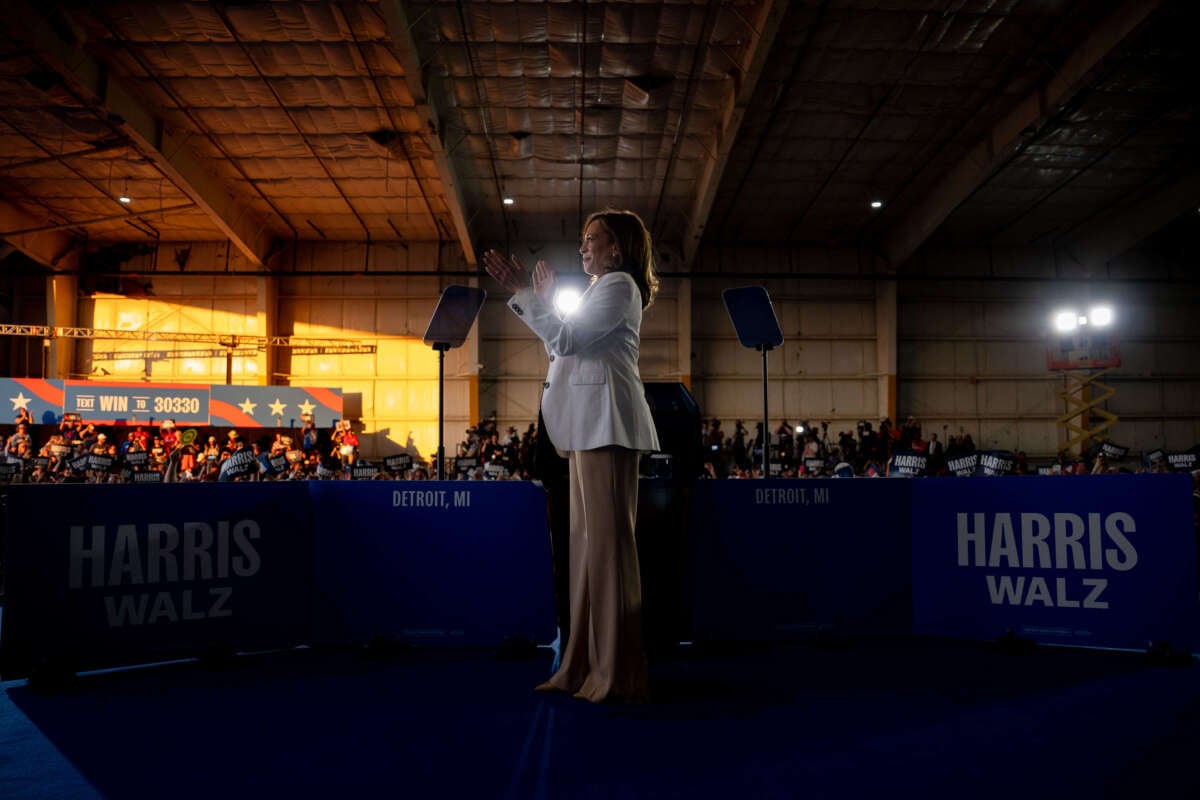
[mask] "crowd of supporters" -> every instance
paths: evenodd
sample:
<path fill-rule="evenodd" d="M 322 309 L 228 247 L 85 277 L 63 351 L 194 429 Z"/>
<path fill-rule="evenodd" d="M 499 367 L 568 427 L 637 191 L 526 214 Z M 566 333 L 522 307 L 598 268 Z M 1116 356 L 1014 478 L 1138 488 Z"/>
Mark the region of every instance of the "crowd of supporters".
<path fill-rule="evenodd" d="M 27 412 L 18 414 L 12 425 L 0 432 L 0 483 L 134 483 L 365 478 L 420 479 L 430 477 L 428 467 L 410 457 L 393 457 L 378 466 L 359 461 L 359 438 L 349 422 L 343 419 L 327 430 L 318 428 L 311 415 L 304 415 L 301 429 L 256 429 L 251 433 L 225 428 L 181 429 L 170 419 L 155 425 L 101 425 L 67 413 L 59 424 L 35 426 Z"/>
<path fill-rule="evenodd" d="M 885 476 L 891 473 L 897 455 L 916 456 L 921 466 L 918 474 L 930 476 L 955 475 L 955 463 L 980 452 L 970 433 L 964 430 L 951 434 L 945 426 L 940 437 L 937 432 L 924 432 L 920 423 L 911 416 L 898 426 L 885 417 L 877 426 L 868 421 L 859 421 L 855 428 L 831 432 L 826 421 L 813 425 L 782 422 L 766 436 L 771 474 L 778 477 Z M 725 431 L 720 420 L 710 419 L 702 422 L 705 476 L 713 478 L 747 478 L 760 476 L 762 471 L 763 425 L 757 422 L 752 433 L 739 419 L 731 431 Z M 1055 459 L 1033 466 L 1023 450 L 1005 454 L 1006 474 L 1076 474 L 1127 471 L 1141 471 L 1141 467 L 1122 466 L 1098 448 L 1095 453 L 1083 458 L 1060 452 Z M 1168 468 L 1163 459 L 1155 468 Z"/>
<path fill-rule="evenodd" d="M 859 476 L 871 477 L 893 475 L 947 476 L 975 474 L 1052 475 L 1187 471 L 1194 471 L 1200 458 L 1196 448 L 1178 454 L 1158 450 L 1141 454 L 1139 458 L 1127 458 L 1127 449 L 1106 441 L 1094 440 L 1083 456 L 1064 452 L 1032 462 L 1023 451 L 978 448 L 970 433 L 962 429 L 954 434 L 944 425 L 941 433 L 924 431 L 919 421 L 910 416 L 897 426 L 885 417 L 877 426 L 861 420 L 854 429 L 830 433 L 828 423 L 822 422 L 817 425 L 780 423 L 767 437 L 772 475 L 780 477 Z M 751 435 L 739 420 L 730 436 L 722 430 L 720 420 L 704 420 L 702 433 L 709 453 L 705 467 L 708 477 L 753 477 L 761 475 L 762 447 L 761 422 Z"/>
<path fill-rule="evenodd" d="M 391 479 L 421 480 L 437 476 L 435 466 L 412 451 L 370 460 L 360 457 L 358 436 L 350 422 L 342 419 L 327 429 L 320 429 L 310 415 L 303 416 L 301 429 L 256 429 L 253 433 L 227 429 L 180 429 L 169 419 L 157 425 L 101 426 L 68 413 L 57 426 L 38 425 L 20 408 L 12 425 L 0 430 L 0 482 L 53 483 L 181 482 L 231 480 Z M 969 432 L 925 432 L 912 416 L 902 423 L 859 421 L 855 428 L 831 432 L 826 422 L 811 425 L 782 422 L 765 437 L 771 475 L 785 478 L 831 476 L 885 476 L 894 472 L 898 454 L 921 465 L 917 475 L 963 474 L 954 467 L 979 451 Z M 537 477 L 537 426 L 531 422 L 522 433 L 514 425 L 502 430 L 493 414 L 467 430 L 446 465 L 446 477 L 459 480 L 522 480 Z M 699 433 L 699 478 L 750 478 L 762 475 L 764 437 L 761 422 L 751 430 L 739 419 L 728 432 L 717 419 L 705 419 Z M 1165 458 L 1131 467 L 1098 450 L 1088 459 L 1060 454 L 1057 459 L 1032 466 L 1023 451 L 1008 454 L 1010 474 L 1070 474 L 1171 469 Z M 644 473 L 656 475 L 654 463 L 647 459 Z"/>

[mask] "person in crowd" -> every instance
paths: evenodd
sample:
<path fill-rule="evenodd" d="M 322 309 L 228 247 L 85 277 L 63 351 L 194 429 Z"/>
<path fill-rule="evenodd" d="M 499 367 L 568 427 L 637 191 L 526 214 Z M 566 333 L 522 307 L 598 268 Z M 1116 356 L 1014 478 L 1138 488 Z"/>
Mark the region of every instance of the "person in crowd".
<path fill-rule="evenodd" d="M 22 424 L 26 425 L 28 429 L 32 429 L 35 421 L 27 406 L 23 405 L 17 409 L 13 425 L 18 426 Z"/>
<path fill-rule="evenodd" d="M 169 456 L 160 436 L 153 436 L 151 446 L 149 459 L 150 467 L 156 471 L 161 471 L 165 470 Z"/>
<path fill-rule="evenodd" d="M 167 455 L 172 454 L 178 445 L 178 432 L 174 420 L 170 419 L 164 421 L 160 427 L 160 437 Z"/>
<path fill-rule="evenodd" d="M 342 420 L 338 428 L 338 434 L 334 437 L 335 448 L 332 453 L 333 457 L 337 459 L 343 468 L 350 468 L 357 461 L 359 440 L 352 428 L 349 420 Z"/>
<path fill-rule="evenodd" d="M 215 435 L 208 435 L 202 451 L 202 456 L 207 468 L 219 463 L 221 455 L 221 447 Z"/>
<path fill-rule="evenodd" d="M 742 420 L 735 421 L 735 432 L 731 443 L 733 460 L 738 470 L 746 470 L 750 464 L 749 447 L 747 439 L 748 433 Z"/>
<path fill-rule="evenodd" d="M 945 449 L 936 432 L 930 432 L 927 445 L 928 467 L 930 474 L 935 475 L 939 474 L 945 465 Z"/>
<path fill-rule="evenodd" d="M 604 210 L 591 214 L 584 225 L 580 250 L 584 271 L 593 278 L 576 310 L 561 316 L 552 304 L 556 278 L 546 262 L 538 261 L 531 277 L 516 260 L 488 250 L 484 258 L 486 270 L 513 295 L 508 306 L 544 343 L 551 361 L 540 404 L 548 435 L 558 450 L 568 453 L 570 493 L 570 633 L 557 671 L 538 690 L 567 692 L 591 702 L 647 700 L 649 675 L 641 635 L 640 567 L 634 538 L 640 452 L 660 449 L 638 368 L 642 312 L 653 300 L 658 287 L 650 235 L 640 217 L 629 211 Z"/>
<path fill-rule="evenodd" d="M 33 442 L 28 430 L 28 424 L 23 422 L 16 425 L 16 430 L 9 438 L 6 445 L 6 451 L 9 456 L 16 456 L 22 445 L 28 450 L 32 449 Z"/>
<path fill-rule="evenodd" d="M 183 480 L 191 480 L 195 478 L 197 469 L 199 447 L 194 439 L 188 439 L 186 444 L 179 444 L 178 448 L 180 452 L 179 461 L 179 477 Z"/>
<path fill-rule="evenodd" d="M 318 433 L 314 416 L 310 413 L 301 413 L 302 427 L 301 432 L 302 450 L 307 453 L 315 449 L 318 445 Z"/>
<path fill-rule="evenodd" d="M 14 450 L 9 451 L 8 461 L 14 461 L 19 464 L 18 471 L 24 471 L 29 467 L 33 452 L 30 441 L 26 440 L 19 440 Z"/>

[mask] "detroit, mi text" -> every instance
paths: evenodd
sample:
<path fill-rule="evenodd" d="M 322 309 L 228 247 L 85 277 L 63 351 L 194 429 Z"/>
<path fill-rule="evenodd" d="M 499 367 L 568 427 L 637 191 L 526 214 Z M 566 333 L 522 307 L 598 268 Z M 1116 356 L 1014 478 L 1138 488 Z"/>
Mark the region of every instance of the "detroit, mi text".
<path fill-rule="evenodd" d="M 813 504 L 820 505 L 830 503 L 830 489 L 813 487 L 810 492 L 810 487 L 789 487 L 787 488 L 759 488 L 754 491 L 755 505 L 808 505 Z"/>
<path fill-rule="evenodd" d="M 441 509 L 470 507 L 471 494 L 470 490 L 456 490 L 452 492 L 447 490 L 392 490 L 392 501 L 393 507 L 418 508 L 437 508 Z"/>

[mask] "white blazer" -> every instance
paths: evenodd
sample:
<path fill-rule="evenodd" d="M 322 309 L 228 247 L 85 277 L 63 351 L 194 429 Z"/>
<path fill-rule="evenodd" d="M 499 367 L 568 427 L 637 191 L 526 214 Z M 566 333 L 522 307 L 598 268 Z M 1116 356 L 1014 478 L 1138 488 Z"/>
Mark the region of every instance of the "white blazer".
<path fill-rule="evenodd" d="M 577 309 L 565 318 L 541 302 L 532 288 L 522 289 L 507 304 L 544 343 L 550 362 L 541 400 L 542 413 L 549 436 L 559 451 L 588 450 L 613 445 L 641 451 L 656 451 L 660 446 L 638 369 L 642 308 L 640 291 L 631 275 L 617 270 L 598 277 L 584 293 Z"/>

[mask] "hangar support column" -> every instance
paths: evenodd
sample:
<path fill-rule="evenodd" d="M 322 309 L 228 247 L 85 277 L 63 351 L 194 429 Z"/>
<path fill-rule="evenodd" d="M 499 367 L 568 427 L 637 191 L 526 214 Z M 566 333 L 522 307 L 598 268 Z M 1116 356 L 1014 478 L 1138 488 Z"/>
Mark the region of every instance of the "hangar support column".
<path fill-rule="evenodd" d="M 897 308 L 898 285 L 896 280 L 881 279 L 875 281 L 876 348 L 878 388 L 878 415 L 880 419 L 886 417 L 897 424 L 897 346 L 898 331 Z"/>
<path fill-rule="evenodd" d="M 78 276 L 71 274 L 53 274 L 46 278 L 46 324 L 52 328 L 59 327 L 75 327 L 77 323 L 78 305 Z M 46 367 L 44 379 L 70 378 L 74 368 L 76 340 L 72 338 L 51 337 L 46 340 L 48 344 L 45 363 Z"/>

